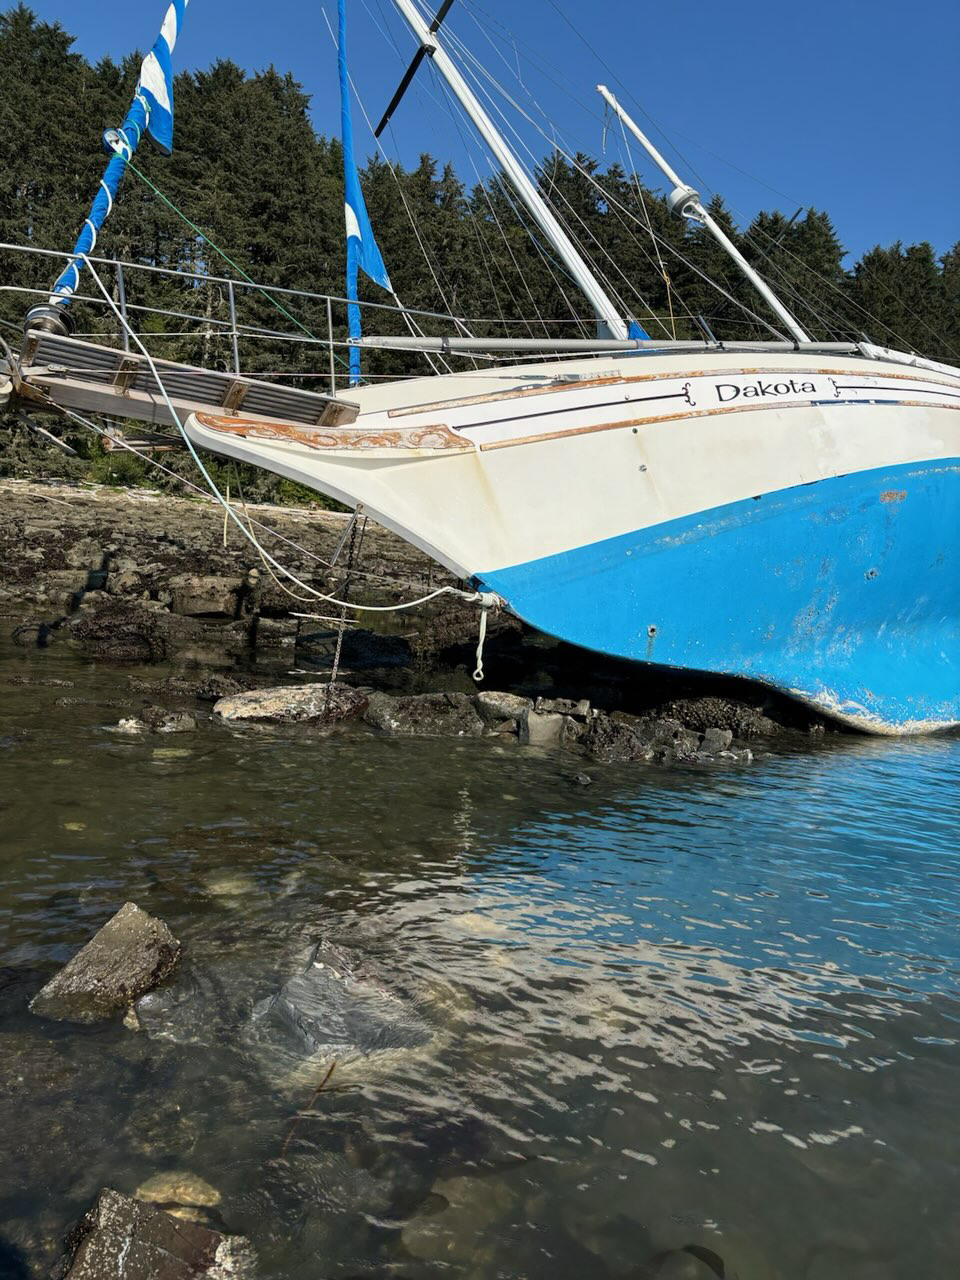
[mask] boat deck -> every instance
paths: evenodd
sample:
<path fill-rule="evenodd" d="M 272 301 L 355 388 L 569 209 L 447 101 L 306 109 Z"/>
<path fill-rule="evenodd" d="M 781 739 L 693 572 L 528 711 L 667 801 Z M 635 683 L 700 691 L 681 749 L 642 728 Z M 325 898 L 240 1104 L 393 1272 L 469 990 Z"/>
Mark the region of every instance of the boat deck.
<path fill-rule="evenodd" d="M 147 359 L 141 354 L 40 330 L 31 330 L 25 335 L 17 367 L 11 371 L 18 394 L 34 408 L 59 407 L 161 425 L 175 425 L 175 419 Z M 242 406 L 244 417 L 265 422 L 283 422 L 330 427 L 353 423 L 359 412 L 357 405 L 327 394 L 260 381 L 236 373 L 217 371 L 156 359 L 154 363 L 168 398 L 181 421 L 194 412 L 235 414 Z"/>

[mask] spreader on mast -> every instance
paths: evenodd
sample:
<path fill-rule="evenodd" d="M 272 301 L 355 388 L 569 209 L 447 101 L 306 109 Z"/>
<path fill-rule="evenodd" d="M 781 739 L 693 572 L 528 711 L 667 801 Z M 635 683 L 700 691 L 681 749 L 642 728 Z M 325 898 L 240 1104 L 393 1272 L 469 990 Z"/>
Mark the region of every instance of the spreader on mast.
<path fill-rule="evenodd" d="M 682 181 L 659 151 L 641 130 L 604 85 L 598 85 L 597 90 L 623 123 L 640 143 L 673 186 L 668 202 L 671 211 L 706 227 L 787 328 L 797 342 L 808 344 L 811 340 L 799 323 L 759 274 L 754 270 L 703 205 L 698 192 Z"/>

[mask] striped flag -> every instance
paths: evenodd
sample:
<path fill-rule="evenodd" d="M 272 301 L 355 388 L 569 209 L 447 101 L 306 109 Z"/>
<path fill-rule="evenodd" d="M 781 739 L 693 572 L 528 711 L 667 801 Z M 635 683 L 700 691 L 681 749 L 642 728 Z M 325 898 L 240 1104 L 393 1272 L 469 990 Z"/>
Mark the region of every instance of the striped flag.
<path fill-rule="evenodd" d="M 164 154 L 171 154 L 173 138 L 173 87 L 172 54 L 189 0 L 173 0 L 168 9 L 158 38 L 152 50 L 142 62 L 139 88 L 148 104 L 147 129 L 154 141 Z"/>
<path fill-rule="evenodd" d="M 144 133 L 148 132 L 164 154 L 170 154 L 173 138 L 173 92 L 172 53 L 189 0 L 171 0 L 157 41 L 141 65 L 141 73 L 132 103 L 119 129 L 108 129 L 103 136 L 103 145 L 110 158 L 73 250 L 74 256 L 52 287 L 48 305 L 58 308 L 59 315 L 64 316 L 79 283 L 80 255 L 93 253 L 100 229 L 111 211 L 121 179 Z"/>

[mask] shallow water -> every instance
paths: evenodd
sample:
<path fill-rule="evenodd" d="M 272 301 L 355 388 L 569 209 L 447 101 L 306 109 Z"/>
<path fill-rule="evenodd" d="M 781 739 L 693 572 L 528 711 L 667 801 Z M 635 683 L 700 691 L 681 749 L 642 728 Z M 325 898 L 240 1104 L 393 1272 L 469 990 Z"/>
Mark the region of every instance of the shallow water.
<path fill-rule="evenodd" d="M 129 1193 L 157 1171 L 189 1170 L 219 1189 L 221 1220 L 255 1241 L 265 1278 L 311 1280 L 319 1276 L 708 1277 L 712 1255 L 740 1280 L 909 1280 L 956 1275 L 960 1228 L 957 1206 L 960 919 L 960 738 L 889 741 L 846 738 L 763 753 L 747 768 L 588 765 L 592 785 L 577 785 L 577 757 L 493 743 L 408 740 L 202 724 L 195 735 L 118 734 L 129 672 L 86 664 L 61 651 L 7 651 L 0 658 L 0 802 L 4 816 L 0 917 L 0 1133 L 0 1273 L 39 1276 L 59 1254 L 64 1234 L 105 1184 Z M 142 1031 L 48 1023 L 26 1012 L 26 999 L 128 898 L 167 921 L 185 947 L 179 974 L 143 1004 Z M 260 1015 L 322 940 L 337 947 L 316 980 L 322 1043 L 312 1049 Z M 74 687 L 11 683 L 11 677 L 74 680 Z M 671 1252 L 702 1245 L 713 1255 Z"/>

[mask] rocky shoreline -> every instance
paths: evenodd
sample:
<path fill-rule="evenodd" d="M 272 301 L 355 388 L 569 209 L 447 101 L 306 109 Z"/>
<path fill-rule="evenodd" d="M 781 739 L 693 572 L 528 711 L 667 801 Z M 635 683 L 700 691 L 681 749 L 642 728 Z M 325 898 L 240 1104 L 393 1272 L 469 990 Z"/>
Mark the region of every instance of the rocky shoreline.
<path fill-rule="evenodd" d="M 750 761 L 757 741 L 788 733 L 823 733 L 828 727 L 807 711 L 758 687 L 641 671 L 631 664 L 602 659 L 532 633 L 507 614 L 491 614 L 485 653 L 486 680 L 479 686 L 472 681 L 479 617 L 478 608 L 451 594 L 409 613 L 349 616 L 341 629 L 338 611 L 279 581 L 215 503 L 144 491 L 6 481 L 0 482 L 0 608 L 15 643 L 26 648 L 66 644 L 87 658 L 116 663 L 167 663 L 175 672 L 154 680 L 129 679 L 131 695 L 148 695 L 138 714 L 125 717 L 120 727 L 151 732 L 192 731 L 205 715 L 235 725 L 261 720 L 328 726 L 351 720 L 368 732 L 510 739 L 523 744 L 565 748 L 600 761 Z M 263 545 L 314 590 L 369 603 L 396 604 L 457 583 L 447 572 L 391 533 L 367 521 L 349 569 L 342 548 L 351 517 L 327 511 L 247 506 Z M 341 677 L 334 693 L 326 682 L 334 665 Z M 382 629 L 368 629 L 371 615 Z"/>

